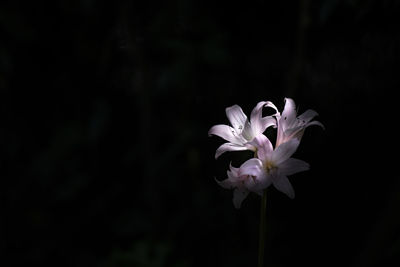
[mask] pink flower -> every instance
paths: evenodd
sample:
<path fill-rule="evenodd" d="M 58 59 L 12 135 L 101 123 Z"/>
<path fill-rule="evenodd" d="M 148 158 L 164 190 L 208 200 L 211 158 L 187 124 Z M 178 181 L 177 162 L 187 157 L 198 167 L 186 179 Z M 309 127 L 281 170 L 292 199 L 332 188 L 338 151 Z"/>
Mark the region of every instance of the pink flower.
<path fill-rule="evenodd" d="M 261 183 L 256 179 L 258 178 L 253 176 L 247 175 L 239 175 L 239 168 L 236 168 L 231 165 L 230 164 L 230 168 L 227 172 L 228 178 L 222 181 L 216 180 L 218 184 L 222 187 L 226 189 L 234 189 L 233 194 L 233 203 L 235 208 L 239 209 L 243 200 L 248 196 L 249 192 L 254 192 L 262 196 L 262 188 L 260 187 Z"/>
<path fill-rule="evenodd" d="M 301 115 L 297 116 L 296 108 L 295 104 L 293 100 L 289 98 L 285 98 L 285 106 L 281 116 L 279 112 L 275 114 L 277 120 L 278 128 L 277 134 L 276 147 L 294 138 L 301 139 L 305 130 L 308 126 L 315 125 L 321 126 L 323 128 L 325 127 L 318 121 L 310 121 L 319 114 L 312 109 L 307 110 Z"/>
<path fill-rule="evenodd" d="M 291 198 L 295 198 L 295 192 L 287 176 L 309 169 L 309 164 L 301 160 L 297 159 L 291 157 L 296 150 L 300 142 L 299 138 L 294 138 L 280 145 L 274 149 L 271 143 L 267 137 L 263 135 L 256 136 L 251 144 L 257 148 L 257 158 L 253 158 L 243 163 L 238 172 L 238 176 L 252 176 L 258 182 L 257 189 L 262 190 L 273 184 L 275 188 L 284 193 Z"/>
<path fill-rule="evenodd" d="M 259 102 L 253 110 L 249 120 L 238 105 L 234 105 L 230 107 L 226 108 L 226 113 L 231 125 L 215 125 L 209 131 L 209 135 L 216 135 L 228 141 L 220 146 L 215 153 L 215 158 L 217 158 L 223 153 L 227 151 L 232 151 L 251 150 L 255 152 L 254 158 L 250 159 L 245 162 L 238 168 L 231 166 L 227 172 L 227 179 L 218 182 L 220 186 L 229 189 L 234 189 L 233 196 L 233 203 L 236 208 L 240 208 L 241 204 L 250 192 L 260 195 L 271 185 L 291 198 L 295 198 L 295 192 L 287 176 L 309 169 L 309 164 L 301 160 L 297 159 L 291 157 L 297 149 L 306 128 L 312 125 L 324 127 L 319 121 L 312 121 L 314 117 L 318 115 L 314 110 L 307 110 L 302 114 L 297 117 L 296 107 L 294 101 L 289 98 L 285 98 L 285 106 L 281 114 L 272 102 Z M 275 149 L 270 141 L 263 133 L 270 125 L 277 129 L 277 135 Z M 275 114 L 270 116 L 262 117 L 262 109 L 269 106 L 275 110 Z"/>
<path fill-rule="evenodd" d="M 255 147 L 249 143 L 256 137 L 263 133 L 269 126 L 276 126 L 276 119 L 272 116 L 262 117 L 262 111 L 263 107 L 271 107 L 277 110 L 274 104 L 268 101 L 258 103 L 251 113 L 250 120 L 247 117 L 242 110 L 240 106 L 236 105 L 226 108 L 226 114 L 232 126 L 224 125 L 216 125 L 211 128 L 208 133 L 210 135 L 216 135 L 224 139 L 228 142 L 221 145 L 216 151 L 215 158 L 217 158 L 223 153 L 227 151 L 234 151 L 251 150 L 255 151 Z"/>

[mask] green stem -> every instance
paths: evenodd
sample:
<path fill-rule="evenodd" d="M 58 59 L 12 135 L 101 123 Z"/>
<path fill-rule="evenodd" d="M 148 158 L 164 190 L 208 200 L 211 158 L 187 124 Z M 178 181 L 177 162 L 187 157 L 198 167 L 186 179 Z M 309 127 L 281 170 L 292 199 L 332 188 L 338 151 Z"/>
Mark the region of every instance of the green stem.
<path fill-rule="evenodd" d="M 259 236 L 259 243 L 258 262 L 258 267 L 263 267 L 264 263 L 265 240 L 266 224 L 266 212 L 267 196 L 267 192 L 266 194 L 267 189 L 263 190 L 263 194 L 260 207 L 260 217 Z"/>

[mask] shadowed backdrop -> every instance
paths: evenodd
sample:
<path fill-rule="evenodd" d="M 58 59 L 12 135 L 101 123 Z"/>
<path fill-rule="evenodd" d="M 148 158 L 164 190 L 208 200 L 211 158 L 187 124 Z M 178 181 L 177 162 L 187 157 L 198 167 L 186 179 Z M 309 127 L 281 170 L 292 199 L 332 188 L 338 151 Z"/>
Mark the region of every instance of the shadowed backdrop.
<path fill-rule="evenodd" d="M 232 206 L 232 192 L 219 187 L 214 179 L 224 179 L 230 162 L 236 167 L 252 154 L 245 152 L 224 153 L 218 160 L 214 159 L 215 150 L 223 141 L 217 137 L 208 137 L 207 132 L 214 124 L 228 124 L 224 108 L 238 103 L 248 115 L 258 101 L 271 100 L 282 110 L 285 97 L 293 97 L 301 114 L 307 109 L 315 109 L 326 128 L 308 127 L 295 157 L 310 163 L 311 170 L 289 177 L 297 194 L 293 201 L 273 188 L 268 190 L 266 266 L 350 266 L 354 267 L 397 266 L 400 262 L 400 187 L 398 176 L 394 171 L 397 141 L 394 99 L 399 87 L 398 76 L 400 37 L 397 25 L 400 9 L 398 1 L 353 1 L 349 0 L 297 1 L 270 1 L 254 0 L 240 3 L 213 1 L 113 1 L 80 1 L 18 1 L 0 4 L 0 245 L 2 266 L 147 266 L 255 266 L 257 261 L 258 230 L 260 197 L 252 195 L 245 200 L 240 211 Z"/>

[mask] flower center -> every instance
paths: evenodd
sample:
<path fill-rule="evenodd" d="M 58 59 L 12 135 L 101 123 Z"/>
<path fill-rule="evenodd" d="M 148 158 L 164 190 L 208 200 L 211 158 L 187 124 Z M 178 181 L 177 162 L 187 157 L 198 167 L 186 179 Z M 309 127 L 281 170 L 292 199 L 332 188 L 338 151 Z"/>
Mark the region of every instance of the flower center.
<path fill-rule="evenodd" d="M 270 161 L 266 161 L 264 165 L 264 167 L 267 172 L 268 173 L 269 173 L 275 169 L 277 168 L 277 167 L 274 162 Z"/>

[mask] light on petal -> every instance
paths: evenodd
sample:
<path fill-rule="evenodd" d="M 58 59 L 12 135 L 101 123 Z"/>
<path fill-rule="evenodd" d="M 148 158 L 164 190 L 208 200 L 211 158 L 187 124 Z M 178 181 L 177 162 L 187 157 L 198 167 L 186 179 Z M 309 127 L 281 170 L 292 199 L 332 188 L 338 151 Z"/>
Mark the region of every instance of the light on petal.
<path fill-rule="evenodd" d="M 239 133 L 243 130 L 245 122 L 246 122 L 247 118 L 240 106 L 236 105 L 233 105 L 233 106 L 226 108 L 226 114 L 231 124 L 235 130 Z"/>

